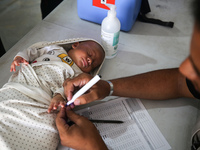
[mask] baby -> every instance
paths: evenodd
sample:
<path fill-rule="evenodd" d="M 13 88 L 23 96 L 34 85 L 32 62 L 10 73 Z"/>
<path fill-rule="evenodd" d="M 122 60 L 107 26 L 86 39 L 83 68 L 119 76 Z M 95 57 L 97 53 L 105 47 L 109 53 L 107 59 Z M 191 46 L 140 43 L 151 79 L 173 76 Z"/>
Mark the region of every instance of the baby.
<path fill-rule="evenodd" d="M 104 59 L 105 55 L 104 51 L 100 44 L 92 40 L 89 40 L 85 41 L 72 43 L 71 48 L 66 48 L 66 46 L 58 45 L 54 45 L 46 46 L 42 48 L 36 49 L 29 48 L 22 52 L 20 52 L 15 56 L 14 60 L 11 65 L 10 69 L 11 73 L 13 71 L 17 71 L 15 67 L 20 65 L 20 63 L 29 64 L 30 62 L 30 64 L 34 63 L 34 65 L 39 64 L 44 61 L 46 62 L 51 61 L 56 61 L 61 62 L 61 61 L 71 66 L 74 71 L 79 74 L 81 69 L 82 72 L 89 73 L 101 65 Z M 65 98 L 63 92 L 61 93 L 57 91 L 55 91 L 54 96 L 51 101 L 50 105 L 48 109 L 48 113 L 50 113 L 52 109 L 56 110 L 59 106 L 64 107 L 65 105 Z M 44 70 L 43 74 L 44 73 L 49 70 Z"/>
<path fill-rule="evenodd" d="M 66 78 L 72 78 L 83 72 L 90 73 L 101 67 L 105 56 L 104 50 L 99 43 L 91 39 L 86 39 L 74 39 L 52 42 L 43 42 L 37 43 L 16 55 L 9 70 L 14 72 L 7 83 L 0 90 L 0 140 L 0 149 L 52 149 L 56 149 L 59 142 L 59 137 L 55 122 L 56 113 L 50 113 L 52 110 L 56 110 L 59 106 L 64 107 L 65 103 L 65 99 L 63 87 L 63 83 Z M 15 67 L 21 65 L 21 67 L 17 72 Z M 45 112 L 48 109 L 49 114 Z"/>

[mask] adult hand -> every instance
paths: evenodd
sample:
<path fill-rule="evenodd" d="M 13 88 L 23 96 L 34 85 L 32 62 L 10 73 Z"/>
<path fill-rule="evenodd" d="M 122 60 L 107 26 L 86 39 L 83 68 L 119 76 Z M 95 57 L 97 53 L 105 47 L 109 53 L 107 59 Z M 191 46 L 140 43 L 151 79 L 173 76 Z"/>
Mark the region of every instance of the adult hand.
<path fill-rule="evenodd" d="M 61 144 L 64 146 L 70 147 L 74 149 L 81 150 L 107 150 L 107 148 L 101 137 L 98 132 L 98 131 L 94 125 L 86 118 L 77 114 L 70 110 L 68 110 L 65 106 L 63 109 L 62 107 L 60 111 L 57 115 L 56 119 L 56 123 L 59 133 L 61 141 Z M 68 119 L 74 122 L 74 124 L 70 126 L 67 123 L 67 119 Z"/>
<path fill-rule="evenodd" d="M 15 73 L 16 69 L 16 66 L 20 66 L 20 63 L 29 64 L 28 61 L 27 61 L 23 58 L 19 56 L 17 56 L 13 61 L 10 67 L 10 72 L 14 71 Z"/>
<path fill-rule="evenodd" d="M 102 80 L 100 80 L 93 86 L 84 94 L 76 99 L 74 103 L 76 105 L 80 105 L 88 103 L 93 101 L 102 99 L 109 95 L 110 90 L 110 86 L 106 81 Z M 94 77 L 90 75 L 85 73 L 83 73 L 78 76 L 72 79 L 69 78 L 65 80 L 65 81 L 63 84 L 65 96 L 66 96 L 68 101 L 70 101 L 71 100 L 74 93 L 77 89 L 79 89 L 90 81 L 90 80 Z"/>

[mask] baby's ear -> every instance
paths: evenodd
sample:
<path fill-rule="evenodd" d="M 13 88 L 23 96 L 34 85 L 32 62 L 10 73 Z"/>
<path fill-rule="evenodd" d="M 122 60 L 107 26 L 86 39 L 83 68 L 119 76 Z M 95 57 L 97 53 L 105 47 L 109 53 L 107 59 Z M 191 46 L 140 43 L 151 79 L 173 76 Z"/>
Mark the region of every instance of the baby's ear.
<path fill-rule="evenodd" d="M 75 42 L 77 43 L 73 43 L 72 46 L 73 49 L 77 48 L 79 44 L 79 42 Z"/>

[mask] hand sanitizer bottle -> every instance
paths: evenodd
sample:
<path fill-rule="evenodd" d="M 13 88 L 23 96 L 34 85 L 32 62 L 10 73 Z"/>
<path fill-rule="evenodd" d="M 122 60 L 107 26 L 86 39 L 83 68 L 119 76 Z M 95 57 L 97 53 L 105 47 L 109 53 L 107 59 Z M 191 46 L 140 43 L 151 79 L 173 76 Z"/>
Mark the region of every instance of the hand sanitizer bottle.
<path fill-rule="evenodd" d="M 106 16 L 102 22 L 101 27 L 101 42 L 106 52 L 106 58 L 109 59 L 114 58 L 117 54 L 117 49 L 119 40 L 120 28 L 120 22 L 118 18 L 116 16 L 116 6 L 114 5 L 106 5 L 111 8 L 110 9 L 108 12 L 107 17 Z"/>

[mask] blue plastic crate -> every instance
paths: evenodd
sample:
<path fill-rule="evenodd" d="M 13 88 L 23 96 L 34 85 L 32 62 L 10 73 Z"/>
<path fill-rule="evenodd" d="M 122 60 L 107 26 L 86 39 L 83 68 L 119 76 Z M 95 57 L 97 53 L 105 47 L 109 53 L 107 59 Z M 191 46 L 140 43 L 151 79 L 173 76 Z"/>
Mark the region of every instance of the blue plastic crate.
<path fill-rule="evenodd" d="M 121 26 L 121 30 L 124 31 L 130 31 L 136 20 L 139 12 L 140 11 L 141 3 L 142 0 L 113 0 L 117 8 L 116 10 L 117 14 L 117 18 L 120 20 Z M 77 0 L 77 4 L 78 16 L 82 19 L 96 23 L 101 24 L 103 19 L 107 16 L 108 9 L 98 7 L 93 5 L 93 1 L 99 1 L 100 4 L 101 2 L 101 0 Z"/>

